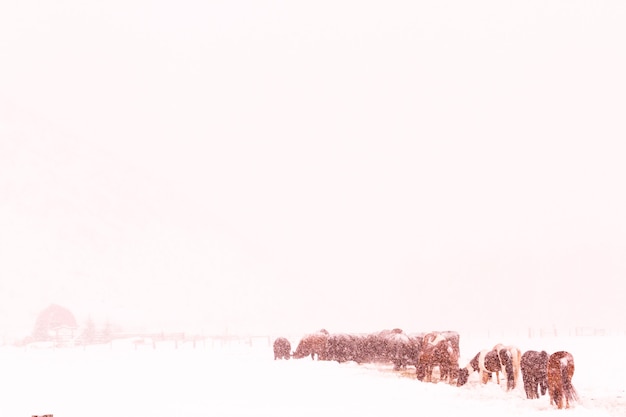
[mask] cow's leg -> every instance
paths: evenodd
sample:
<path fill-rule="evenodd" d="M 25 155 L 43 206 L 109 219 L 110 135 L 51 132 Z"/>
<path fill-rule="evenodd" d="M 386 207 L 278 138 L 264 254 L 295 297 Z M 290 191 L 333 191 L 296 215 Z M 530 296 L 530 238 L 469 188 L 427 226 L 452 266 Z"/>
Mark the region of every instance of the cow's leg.
<path fill-rule="evenodd" d="M 532 379 L 528 376 L 525 380 L 524 382 L 524 386 L 527 398 L 529 399 L 538 398 L 538 396 L 536 396 L 537 388 L 535 383 L 534 380 L 529 380 Z"/>
<path fill-rule="evenodd" d="M 531 390 L 532 388 L 532 395 L 534 395 L 530 398 L 539 398 L 539 384 L 537 380 L 533 376 L 532 382 L 531 380 L 532 385 Z"/>

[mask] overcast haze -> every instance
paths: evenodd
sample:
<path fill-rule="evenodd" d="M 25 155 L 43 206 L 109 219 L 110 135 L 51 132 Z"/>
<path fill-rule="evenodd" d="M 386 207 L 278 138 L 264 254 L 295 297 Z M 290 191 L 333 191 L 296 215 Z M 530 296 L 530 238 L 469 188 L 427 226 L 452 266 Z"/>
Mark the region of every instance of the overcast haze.
<path fill-rule="evenodd" d="M 53 302 L 71 309 L 81 325 L 89 317 L 147 329 L 245 333 L 303 333 L 324 327 L 332 331 L 366 331 L 395 327 L 417 330 L 516 327 L 587 326 L 623 328 L 626 266 L 626 101 L 626 5 L 620 1 L 261 2 L 257 1 L 124 1 L 3 1 L 0 12 L 0 335 L 19 338 L 30 333 L 38 312 Z"/>

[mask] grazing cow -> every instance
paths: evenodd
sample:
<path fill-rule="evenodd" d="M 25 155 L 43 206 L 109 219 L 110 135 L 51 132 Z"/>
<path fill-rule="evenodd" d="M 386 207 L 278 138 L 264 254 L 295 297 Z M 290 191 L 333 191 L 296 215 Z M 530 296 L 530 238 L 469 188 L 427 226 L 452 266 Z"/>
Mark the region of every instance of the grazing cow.
<path fill-rule="evenodd" d="M 383 330 L 381 331 L 367 334 L 363 342 L 363 354 L 365 361 L 370 363 L 385 362 L 388 360 L 388 342 L 389 344 L 388 336 L 393 333 L 393 330 Z"/>
<path fill-rule="evenodd" d="M 467 381 L 471 372 L 479 372 L 481 377 L 481 381 L 484 385 L 491 379 L 492 373 L 496 373 L 496 379 L 498 384 L 500 383 L 499 374 L 502 369 L 502 363 L 496 350 L 483 350 L 476 354 L 466 367 L 459 370 L 458 386 L 464 385 Z"/>
<path fill-rule="evenodd" d="M 573 356 L 569 352 L 559 351 L 551 355 L 548 360 L 547 370 L 548 390 L 550 398 L 550 404 L 556 404 L 559 410 L 563 408 L 563 399 L 565 399 L 565 407 L 569 408 L 569 401 L 576 401 L 578 397 L 576 391 L 573 386 L 571 380 L 575 369 Z"/>
<path fill-rule="evenodd" d="M 410 333 L 409 336 L 410 341 L 409 352 L 410 350 L 409 357 L 410 357 L 409 364 L 413 365 L 413 366 L 417 367 L 419 357 L 419 353 L 421 350 L 425 333 Z M 458 339 L 457 342 L 458 346 Z"/>
<path fill-rule="evenodd" d="M 452 383 L 458 379 L 459 370 L 458 361 L 460 353 L 459 344 L 459 336 L 457 332 L 449 331 L 445 332 L 432 332 L 425 335 L 422 340 L 421 349 L 419 350 L 416 368 L 416 376 L 420 381 L 431 382 L 433 369 L 439 366 L 440 376 L 440 380 Z"/>
<path fill-rule="evenodd" d="M 325 356 L 323 359 L 336 361 L 340 363 L 350 361 L 360 362 L 359 347 L 359 336 L 343 333 L 339 333 L 337 334 L 331 334 L 328 336 L 327 345 Z"/>
<path fill-rule="evenodd" d="M 274 360 L 280 359 L 284 359 L 286 360 L 290 359 L 291 353 L 291 345 L 288 339 L 283 337 L 279 337 L 274 341 L 273 346 L 274 356 Z"/>
<path fill-rule="evenodd" d="M 500 379 L 499 375 L 501 371 L 507 380 L 507 391 L 515 388 L 517 381 L 517 377 L 519 370 L 519 349 L 509 346 L 497 345 L 491 350 L 484 350 L 476 354 L 466 367 L 459 370 L 458 386 L 464 385 L 467 381 L 471 372 L 480 372 L 482 384 L 486 383 L 492 378 L 492 373 L 496 373 L 496 381 L 500 385 Z"/>
<path fill-rule="evenodd" d="M 406 367 L 408 365 L 416 365 L 419 352 L 419 345 L 421 341 L 420 336 L 409 336 L 400 329 L 393 329 L 391 332 L 384 335 L 384 352 L 383 356 L 386 361 L 391 362 L 394 366 L 394 370 L 399 370 Z"/>
<path fill-rule="evenodd" d="M 403 333 L 401 329 L 392 329 L 363 335 L 347 334 L 329 334 L 325 359 L 339 361 L 337 362 L 353 361 L 360 363 L 393 363 L 395 371 L 417 363 L 417 357 L 423 334 L 410 335 Z"/>
<path fill-rule="evenodd" d="M 525 392 L 528 399 L 537 399 L 540 397 L 539 392 L 539 387 L 541 391 L 541 395 L 545 395 L 548 387 L 547 376 L 547 368 L 549 356 L 546 351 L 526 351 L 521 358 L 521 369 Z"/>
<path fill-rule="evenodd" d="M 310 355 L 312 359 L 324 360 L 326 358 L 327 346 L 329 335 L 327 331 L 319 331 L 319 332 L 303 336 L 292 355 L 296 360 Z"/>
<path fill-rule="evenodd" d="M 501 344 L 497 344 L 494 348 L 498 353 L 502 366 L 502 371 L 507 379 L 507 390 L 514 389 L 518 384 L 520 369 L 521 353 L 520 349 L 514 346 L 505 346 Z"/>

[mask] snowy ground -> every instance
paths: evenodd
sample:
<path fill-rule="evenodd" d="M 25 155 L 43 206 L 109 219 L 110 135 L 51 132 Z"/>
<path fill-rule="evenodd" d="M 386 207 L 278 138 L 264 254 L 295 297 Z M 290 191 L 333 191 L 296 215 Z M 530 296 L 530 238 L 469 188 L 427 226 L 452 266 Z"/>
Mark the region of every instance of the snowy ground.
<path fill-rule="evenodd" d="M 572 381 L 580 396 L 580 401 L 568 410 L 555 410 L 546 395 L 537 400 L 526 400 L 522 386 L 510 393 L 494 383 L 480 384 L 476 373 L 464 387 L 455 387 L 444 384 L 423 383 L 385 367 L 313 361 L 309 359 L 274 361 L 268 340 L 258 340 L 251 346 L 247 344 L 179 346 L 164 343 L 134 347 L 131 343 L 117 342 L 112 345 L 62 349 L 4 347 L 0 349 L 0 392 L 0 416 L 17 417 L 49 413 L 56 417 L 137 416 L 273 416 L 277 417 L 312 416 L 414 416 L 426 413 L 430 416 L 459 416 L 463 415 L 498 416 L 626 416 L 626 360 L 626 336 L 563 337 L 510 340 L 465 337 L 461 334 L 462 367 L 476 352 L 500 342 L 518 345 L 522 350 L 569 350 L 574 356 L 577 368 Z"/>

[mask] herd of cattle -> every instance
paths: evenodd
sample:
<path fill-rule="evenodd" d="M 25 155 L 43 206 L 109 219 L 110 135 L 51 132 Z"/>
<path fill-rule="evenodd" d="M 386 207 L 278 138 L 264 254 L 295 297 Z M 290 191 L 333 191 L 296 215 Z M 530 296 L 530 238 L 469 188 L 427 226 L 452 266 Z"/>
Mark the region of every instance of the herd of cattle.
<path fill-rule="evenodd" d="M 301 339 L 293 353 L 288 339 L 280 337 L 275 340 L 273 346 L 275 359 L 303 358 L 309 356 L 313 359 L 342 362 L 353 361 L 360 364 L 367 363 L 392 363 L 395 370 L 404 369 L 411 366 L 415 368 L 417 379 L 424 382 L 444 381 L 460 387 L 467 382 L 471 373 L 478 372 L 483 383 L 487 383 L 495 373 L 498 385 L 500 381 L 500 373 L 506 382 L 506 389 L 510 390 L 516 387 L 521 373 L 527 398 L 532 399 L 539 398 L 539 390 L 543 396 L 548 391 L 551 404 L 555 404 L 558 408 L 569 407 L 569 402 L 577 399 L 577 395 L 571 381 L 574 370 L 574 362 L 571 354 L 562 350 L 549 356 L 547 352 L 526 351 L 523 355 L 517 347 L 500 344 L 477 353 L 465 367 L 459 367 L 460 350 L 459 345 L 459 334 L 453 331 L 407 334 L 400 329 L 386 330 L 368 334 L 332 334 L 323 329 L 317 332 L 305 335 Z"/>

